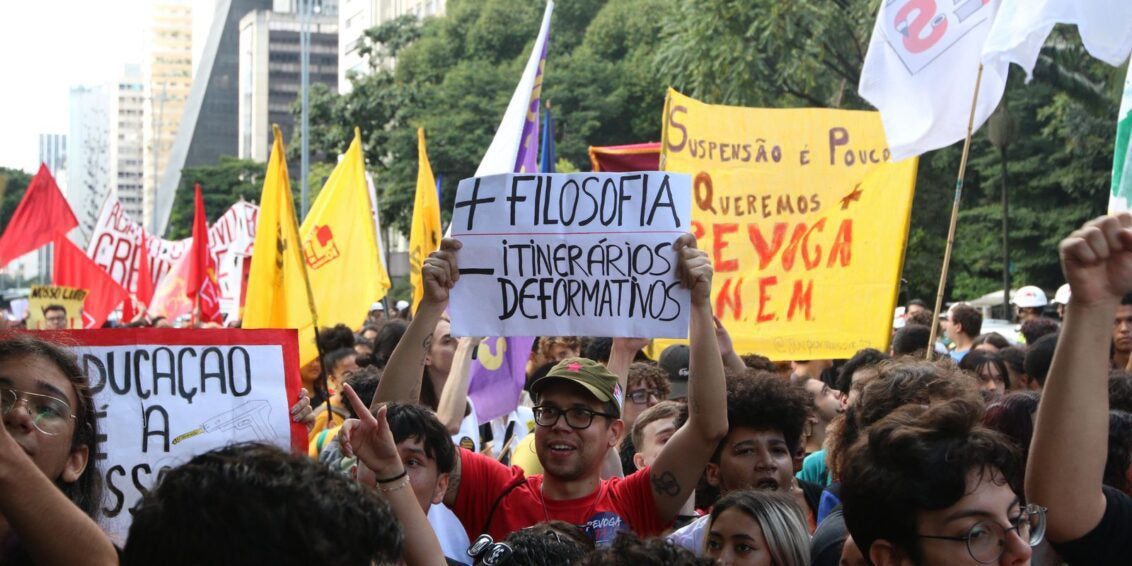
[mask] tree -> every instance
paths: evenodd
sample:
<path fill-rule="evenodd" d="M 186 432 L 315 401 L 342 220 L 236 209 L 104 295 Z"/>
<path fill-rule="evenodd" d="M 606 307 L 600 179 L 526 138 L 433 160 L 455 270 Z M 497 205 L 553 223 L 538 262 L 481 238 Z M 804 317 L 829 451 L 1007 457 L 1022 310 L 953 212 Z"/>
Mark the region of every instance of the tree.
<path fill-rule="evenodd" d="M 21 170 L 0 167 L 0 226 L 6 227 L 30 183 L 33 175 Z"/>
<path fill-rule="evenodd" d="M 213 222 L 239 200 L 255 202 L 261 193 L 266 164 L 250 160 L 245 160 L 222 155 L 216 165 L 189 167 L 183 168 L 180 184 L 176 192 L 166 236 L 171 239 L 178 239 L 190 237 L 193 223 L 194 205 L 194 185 L 200 182 L 208 223 Z M 296 191 L 296 183 L 292 180 L 292 192 Z"/>

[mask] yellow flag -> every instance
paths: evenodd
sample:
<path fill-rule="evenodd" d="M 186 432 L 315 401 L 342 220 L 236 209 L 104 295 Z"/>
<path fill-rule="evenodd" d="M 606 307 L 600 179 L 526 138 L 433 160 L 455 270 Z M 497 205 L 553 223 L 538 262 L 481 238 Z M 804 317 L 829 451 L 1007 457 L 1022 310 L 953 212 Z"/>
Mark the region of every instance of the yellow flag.
<path fill-rule="evenodd" d="M 423 127 L 418 129 L 419 166 L 410 237 L 410 278 L 413 290 L 412 312 L 416 312 L 418 306 L 423 297 L 423 287 L 421 275 L 421 266 L 431 252 L 438 250 L 442 235 L 440 218 L 440 209 L 435 180 L 428 160 Z"/>
<path fill-rule="evenodd" d="M 355 128 L 355 136 L 344 156 L 327 180 L 301 227 L 302 251 L 320 324 L 326 326 L 342 323 L 354 330 L 362 325 L 372 304 L 384 297 L 391 284 L 381 258 L 365 173 L 364 159 L 362 154 L 360 131 Z"/>
<path fill-rule="evenodd" d="M 309 291 L 301 252 L 294 206 L 284 154 L 283 140 L 278 126 L 273 126 L 274 142 L 267 169 L 260 204 L 257 230 L 250 267 L 242 328 L 298 328 L 300 365 L 316 359 L 315 328 L 317 318 L 312 310 Z"/>

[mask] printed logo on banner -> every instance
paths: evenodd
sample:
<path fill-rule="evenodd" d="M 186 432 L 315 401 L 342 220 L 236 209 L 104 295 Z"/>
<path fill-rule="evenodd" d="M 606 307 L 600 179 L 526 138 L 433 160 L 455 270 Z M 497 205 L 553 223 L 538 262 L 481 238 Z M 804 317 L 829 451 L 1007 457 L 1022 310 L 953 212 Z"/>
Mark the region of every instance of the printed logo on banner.
<path fill-rule="evenodd" d="M 322 225 L 315 228 L 315 238 L 308 242 L 303 250 L 306 263 L 313 269 L 318 269 L 325 266 L 340 256 L 339 250 L 336 244 L 332 230 L 328 225 Z"/>
<path fill-rule="evenodd" d="M 982 25 L 989 25 L 994 13 L 988 6 L 991 0 L 886 0 L 882 19 L 885 38 L 910 74 L 915 75 L 930 65 L 971 31 Z"/>

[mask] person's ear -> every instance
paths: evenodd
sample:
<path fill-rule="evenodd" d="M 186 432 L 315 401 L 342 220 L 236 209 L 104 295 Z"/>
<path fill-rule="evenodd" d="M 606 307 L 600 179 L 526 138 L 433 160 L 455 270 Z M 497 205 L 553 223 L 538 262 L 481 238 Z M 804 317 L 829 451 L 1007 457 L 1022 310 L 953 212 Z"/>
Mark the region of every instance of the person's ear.
<path fill-rule="evenodd" d="M 620 419 L 615 419 L 610 428 L 610 435 L 608 441 L 609 448 L 617 446 L 625 425 L 624 421 Z"/>
<path fill-rule="evenodd" d="M 714 487 L 719 488 L 721 484 L 721 476 L 719 466 L 719 464 L 710 462 L 706 464 L 704 474 L 705 479 L 708 484 Z"/>
<path fill-rule="evenodd" d="M 431 499 L 431 504 L 440 504 L 443 500 L 448 488 L 449 482 L 449 473 L 438 474 L 436 485 Z"/>
<path fill-rule="evenodd" d="M 81 477 L 86 467 L 89 460 L 89 447 L 84 445 L 73 449 L 69 455 L 61 475 L 61 479 L 66 483 L 74 483 Z"/>
<path fill-rule="evenodd" d="M 878 539 L 873 542 L 867 552 L 870 562 L 875 566 L 899 566 L 908 562 L 902 550 L 889 541 L 884 539 Z"/>
<path fill-rule="evenodd" d="M 635 452 L 632 459 L 634 466 L 638 469 L 643 469 L 645 466 L 645 460 L 644 455 L 639 452 Z"/>

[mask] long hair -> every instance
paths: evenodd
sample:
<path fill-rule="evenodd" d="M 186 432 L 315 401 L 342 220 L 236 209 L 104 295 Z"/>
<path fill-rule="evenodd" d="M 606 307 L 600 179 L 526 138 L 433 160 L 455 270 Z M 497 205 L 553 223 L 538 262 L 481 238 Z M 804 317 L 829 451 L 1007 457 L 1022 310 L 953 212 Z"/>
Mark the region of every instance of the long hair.
<path fill-rule="evenodd" d="M 97 445 L 99 434 L 98 422 L 95 414 L 93 397 L 87 377 L 82 371 L 74 354 L 59 345 L 26 334 L 14 333 L 1 333 L 0 338 L 0 362 L 22 356 L 37 356 L 50 362 L 71 382 L 77 402 L 73 409 L 75 417 L 75 429 L 72 438 L 72 450 L 85 446 L 88 450 L 88 463 L 77 481 L 68 483 L 56 478 L 51 478 L 65 495 L 88 516 L 95 517 L 99 509 L 102 487 L 101 476 L 96 464 Z"/>
<path fill-rule="evenodd" d="M 722 512 L 734 508 L 754 519 L 761 528 L 774 564 L 779 565 L 810 564 L 810 539 L 804 516 L 796 503 L 788 496 L 778 493 L 759 490 L 741 490 L 730 493 L 718 501 L 713 508 L 710 517 L 710 524 L 714 524 Z"/>

